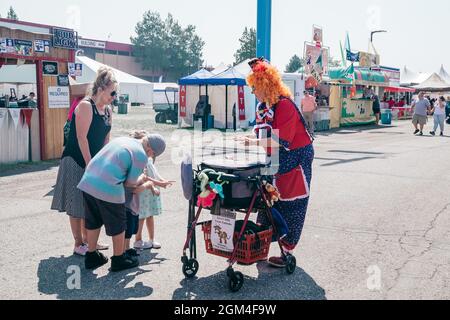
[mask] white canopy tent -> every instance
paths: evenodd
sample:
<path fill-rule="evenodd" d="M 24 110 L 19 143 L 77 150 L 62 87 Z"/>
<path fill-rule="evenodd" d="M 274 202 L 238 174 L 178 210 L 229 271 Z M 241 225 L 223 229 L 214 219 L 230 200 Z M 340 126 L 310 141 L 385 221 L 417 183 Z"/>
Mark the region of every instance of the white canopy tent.
<path fill-rule="evenodd" d="M 401 72 L 401 86 L 411 86 L 418 85 L 427 80 L 432 74 L 433 73 L 424 73 L 422 72 L 418 73 L 413 71 L 405 66 Z"/>
<path fill-rule="evenodd" d="M 442 79 L 448 83 L 450 83 L 450 76 L 446 70 L 445 69 L 443 65 L 442 65 L 440 70 L 439 75 Z"/>
<path fill-rule="evenodd" d="M 112 69 L 119 84 L 119 90 L 120 94 L 128 94 L 131 103 L 138 103 L 148 105 L 153 105 L 153 91 L 154 85 L 151 83 L 133 76 L 117 69 L 110 67 L 84 56 L 77 56 L 76 59 L 77 63 L 83 64 L 82 76 L 77 78 L 77 82 L 85 83 L 89 83 L 95 80 L 98 70 L 102 67 L 106 66 Z"/>
<path fill-rule="evenodd" d="M 223 63 L 220 64 L 220 65 L 216 67 L 213 71 L 210 72 L 214 75 L 215 75 L 219 74 L 227 70 L 228 68 L 229 70 L 229 67 Z"/>
<path fill-rule="evenodd" d="M 443 80 L 437 73 L 433 73 L 429 78 L 420 84 L 412 87 L 416 89 L 429 92 L 449 92 L 450 90 L 450 84 Z"/>
<path fill-rule="evenodd" d="M 408 86 L 412 84 L 419 84 L 415 82 L 419 74 L 409 69 L 406 66 L 402 69 L 401 74 L 401 78 L 400 82 L 402 86 Z"/>

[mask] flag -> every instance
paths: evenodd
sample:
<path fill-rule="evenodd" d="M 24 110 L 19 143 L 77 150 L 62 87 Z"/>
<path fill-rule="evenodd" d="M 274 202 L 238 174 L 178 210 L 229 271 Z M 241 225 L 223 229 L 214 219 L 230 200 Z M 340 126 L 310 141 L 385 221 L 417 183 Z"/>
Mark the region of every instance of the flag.
<path fill-rule="evenodd" d="M 346 40 L 345 47 L 347 51 L 351 51 L 350 39 L 349 38 L 349 34 L 347 31 L 346 36 Z"/>
<path fill-rule="evenodd" d="M 344 54 L 343 45 L 342 47 L 342 43 L 340 40 L 341 59 L 341 63 L 342 67 L 347 67 L 347 60 Z"/>
<path fill-rule="evenodd" d="M 347 50 L 347 60 L 353 62 L 359 62 L 360 60 L 360 53 L 352 53 L 351 51 Z"/>

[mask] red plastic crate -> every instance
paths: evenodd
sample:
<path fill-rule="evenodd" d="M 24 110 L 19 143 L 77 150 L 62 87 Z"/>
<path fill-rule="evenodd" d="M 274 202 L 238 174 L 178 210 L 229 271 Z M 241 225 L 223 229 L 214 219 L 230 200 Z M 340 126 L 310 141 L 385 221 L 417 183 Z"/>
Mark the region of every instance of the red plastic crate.
<path fill-rule="evenodd" d="M 244 235 L 245 239 L 239 243 L 237 251 L 236 260 L 239 263 L 249 265 L 253 264 L 259 261 L 266 260 L 269 254 L 270 246 L 272 241 L 273 231 L 271 227 L 269 230 L 258 233 L 259 239 L 259 243 L 257 240 L 256 235 Z M 232 253 L 219 250 L 213 248 L 211 240 L 211 222 L 203 223 L 202 229 L 204 233 L 206 252 L 213 255 L 228 258 L 232 258 Z M 235 247 L 238 242 L 239 233 L 235 231 L 233 239 Z"/>

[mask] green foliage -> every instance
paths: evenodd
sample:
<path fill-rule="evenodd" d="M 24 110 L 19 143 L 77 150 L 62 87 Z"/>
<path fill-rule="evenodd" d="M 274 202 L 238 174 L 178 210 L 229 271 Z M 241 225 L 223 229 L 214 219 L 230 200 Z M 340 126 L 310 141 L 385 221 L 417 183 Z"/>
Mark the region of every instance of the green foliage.
<path fill-rule="evenodd" d="M 190 24 L 184 29 L 170 13 L 164 21 L 158 12 L 147 11 L 144 15 L 142 21 L 137 24 L 135 29 L 137 36 L 130 39 L 134 47 L 134 55 L 138 62 L 142 63 L 144 69 L 152 71 L 166 77 L 169 80 L 173 81 L 177 80 L 181 77 L 196 71 L 202 66 L 203 62 L 202 58 L 203 54 L 204 41 L 196 34 L 196 27 Z"/>
<path fill-rule="evenodd" d="M 303 67 L 304 65 L 304 59 L 300 58 L 298 55 L 294 55 L 290 60 L 286 68 L 285 72 L 289 73 L 293 73 L 299 71 L 299 69 Z"/>
<path fill-rule="evenodd" d="M 234 55 L 235 60 L 235 64 L 238 64 L 243 61 L 256 57 L 256 45 L 257 41 L 256 34 L 256 29 L 250 28 L 245 27 L 243 34 L 239 40 L 240 44 L 240 47 Z"/>
<path fill-rule="evenodd" d="M 19 20 L 18 16 L 12 6 L 10 6 L 10 8 L 7 14 L 7 18 L 10 19 L 15 20 Z"/>

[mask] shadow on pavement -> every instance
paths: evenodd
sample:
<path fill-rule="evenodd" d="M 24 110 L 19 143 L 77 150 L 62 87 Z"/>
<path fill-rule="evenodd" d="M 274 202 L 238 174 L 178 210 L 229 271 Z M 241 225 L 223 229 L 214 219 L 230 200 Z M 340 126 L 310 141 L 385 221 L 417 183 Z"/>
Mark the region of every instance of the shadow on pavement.
<path fill-rule="evenodd" d="M 43 295 L 56 295 L 56 298 L 62 300 L 122 300 L 134 298 L 141 298 L 150 297 L 153 293 L 153 289 L 144 285 L 140 282 L 136 283 L 131 287 L 131 283 L 140 275 L 150 272 L 139 269 L 133 269 L 125 272 L 113 273 L 100 277 L 92 272 L 84 269 L 84 258 L 73 256 L 71 257 L 54 257 L 41 261 L 39 265 L 37 274 L 39 279 L 38 286 L 38 291 Z M 72 290 L 68 288 L 68 284 L 74 284 L 73 278 L 74 272 L 69 267 L 78 267 L 81 272 L 80 283 L 81 288 Z M 105 267 L 109 267 L 109 262 Z"/>
<path fill-rule="evenodd" d="M 397 126 L 393 125 L 378 125 L 380 126 L 372 125 L 365 126 L 345 127 L 331 129 L 327 131 L 321 131 L 315 132 L 316 137 L 317 136 L 322 136 L 326 137 L 337 134 L 340 135 L 345 135 L 356 134 L 364 132 L 371 130 L 376 130 L 393 128 Z M 371 133 L 373 132 L 368 132 Z"/>
<path fill-rule="evenodd" d="M 264 262 L 260 262 L 257 266 L 259 273 L 258 278 L 252 278 L 245 275 L 245 269 L 240 271 L 244 273 L 245 279 L 243 287 L 238 293 L 231 293 L 228 288 L 228 278 L 225 271 L 205 278 L 186 279 L 181 282 L 181 288 L 177 289 L 173 294 L 172 300 L 327 300 L 324 289 L 319 286 L 303 269 L 298 268 L 293 275 L 288 275 L 284 269 L 273 269 Z"/>
<path fill-rule="evenodd" d="M 10 164 L 0 165 L 0 177 L 5 177 L 17 175 L 22 174 L 38 172 L 42 171 L 46 171 L 59 166 L 60 162 L 58 159 L 54 161 L 40 162 L 30 163 L 26 163 Z"/>

